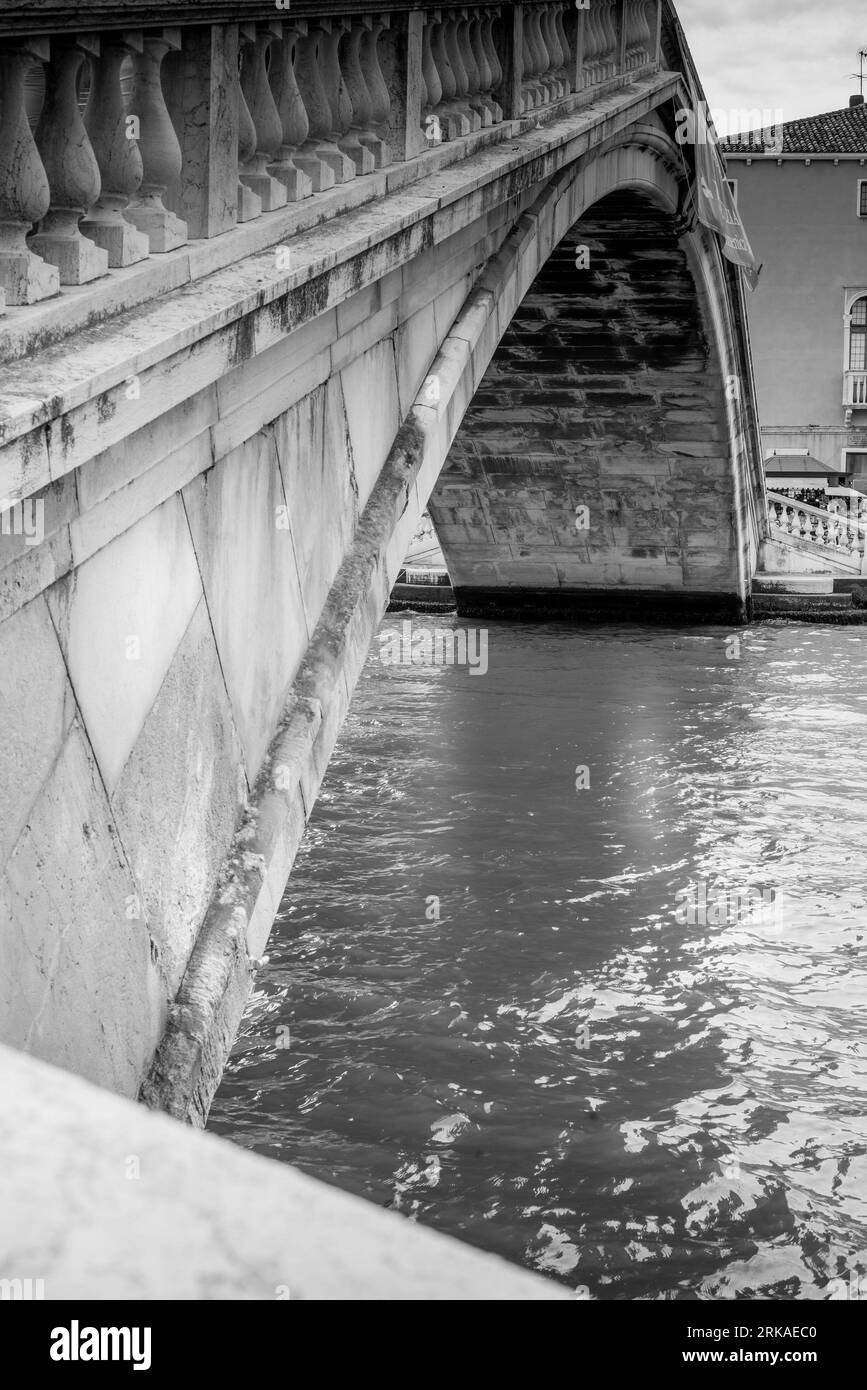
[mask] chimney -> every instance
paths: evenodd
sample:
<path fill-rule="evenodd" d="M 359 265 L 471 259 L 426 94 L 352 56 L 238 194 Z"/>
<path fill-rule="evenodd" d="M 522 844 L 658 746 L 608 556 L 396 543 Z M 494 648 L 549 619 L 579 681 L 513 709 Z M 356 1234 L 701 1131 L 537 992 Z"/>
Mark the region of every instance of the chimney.
<path fill-rule="evenodd" d="M 850 110 L 851 109 L 862 106 L 865 101 L 863 94 L 850 96 L 849 103 Z"/>

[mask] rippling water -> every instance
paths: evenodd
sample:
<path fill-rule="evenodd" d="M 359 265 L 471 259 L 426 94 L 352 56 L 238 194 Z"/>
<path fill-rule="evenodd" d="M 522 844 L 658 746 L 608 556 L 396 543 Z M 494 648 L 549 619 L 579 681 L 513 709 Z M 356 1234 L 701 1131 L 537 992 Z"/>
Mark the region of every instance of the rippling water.
<path fill-rule="evenodd" d="M 489 672 L 382 664 L 374 646 L 286 894 L 264 968 L 209 1121 L 211 1130 L 600 1298 L 829 1298 L 829 1281 L 867 1273 L 867 796 L 867 690 L 862 629 L 763 625 L 746 631 L 736 660 L 723 629 L 593 628 L 489 624 Z M 753 886 L 765 891 L 773 911 L 709 913 L 708 925 L 686 923 L 677 893 L 703 883 L 711 899 Z M 462 626 L 453 619 L 415 618 L 417 626 Z"/>

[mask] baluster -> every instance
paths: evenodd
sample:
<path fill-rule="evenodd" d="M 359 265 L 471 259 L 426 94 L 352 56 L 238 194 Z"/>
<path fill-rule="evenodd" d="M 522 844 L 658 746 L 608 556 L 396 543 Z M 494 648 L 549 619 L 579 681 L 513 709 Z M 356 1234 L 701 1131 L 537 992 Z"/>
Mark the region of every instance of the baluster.
<path fill-rule="evenodd" d="M 624 70 L 628 71 L 636 67 L 636 45 L 637 23 L 637 0 L 624 0 L 622 11 L 622 22 L 625 30 L 623 50 L 624 56 Z"/>
<path fill-rule="evenodd" d="M 609 59 L 611 40 L 611 35 L 608 24 L 608 14 L 609 8 L 607 0 L 598 0 L 595 7 L 598 36 L 598 47 L 596 55 L 596 60 L 598 72 L 597 83 L 601 84 L 607 79 L 610 69 Z"/>
<path fill-rule="evenodd" d="M 543 104 L 548 105 L 554 100 L 557 92 L 556 84 L 549 75 L 550 63 L 550 58 L 542 28 L 543 9 L 536 5 L 524 13 L 529 15 L 532 44 L 535 50 L 536 58 L 536 74 L 542 93 Z"/>
<path fill-rule="evenodd" d="M 262 200 L 242 175 L 255 158 L 257 139 L 256 129 L 241 85 L 239 71 L 238 100 L 238 170 L 239 174 L 237 188 L 237 223 L 244 223 L 260 216 L 262 211 Z"/>
<path fill-rule="evenodd" d="M 446 40 L 446 21 L 441 18 L 432 29 L 431 48 L 442 88 L 442 99 L 438 112 L 440 133 L 443 140 L 452 140 L 469 133 L 471 128 L 468 115 L 459 109 L 455 101 L 457 85 Z"/>
<path fill-rule="evenodd" d="M 288 186 L 269 172 L 269 165 L 276 162 L 282 145 L 283 127 L 268 77 L 267 63 L 272 44 L 282 39 L 282 28 L 279 21 L 270 21 L 265 25 L 245 24 L 241 25 L 241 89 L 255 131 L 255 150 L 244 162 L 239 173 L 240 181 L 260 198 L 262 212 L 274 211 L 288 203 Z"/>
<path fill-rule="evenodd" d="M 143 176 L 143 164 L 138 142 L 130 136 L 121 81 L 121 70 L 129 54 L 142 53 L 143 39 L 141 32 L 122 34 L 109 32 L 102 36 L 100 58 L 92 65 L 93 75 L 84 121 L 101 175 L 101 190 L 98 198 L 80 224 L 81 233 L 107 252 L 109 268 L 118 268 L 140 262 L 150 254 L 148 238 L 123 217 L 130 200 L 140 187 Z"/>
<path fill-rule="evenodd" d="M 315 36 L 310 34 L 307 20 L 295 20 L 291 26 L 294 51 L 293 78 L 304 115 L 303 124 L 305 134 L 293 151 L 293 163 L 310 181 L 314 193 L 333 187 L 336 181 L 335 169 L 319 154 L 316 132 L 324 133 L 330 124 L 330 114 L 316 60 L 317 46 Z M 298 124 L 299 136 L 301 123 L 299 118 Z"/>
<path fill-rule="evenodd" d="M 309 128 L 307 114 L 296 82 L 294 65 L 299 33 L 306 29 L 306 20 L 289 22 L 284 26 L 283 41 L 278 51 L 272 49 L 272 59 L 269 76 L 282 130 L 282 141 L 278 160 L 268 166 L 270 174 L 286 187 L 288 202 L 293 203 L 312 195 L 313 189 L 311 177 L 295 163 L 295 156 L 307 138 Z"/>
<path fill-rule="evenodd" d="M 373 154 L 361 137 L 370 124 L 373 106 L 361 66 L 361 41 L 364 37 L 364 24 L 370 25 L 370 19 L 346 19 L 338 53 L 350 116 L 349 130 L 341 145 L 356 166 L 356 174 L 370 174 L 378 167 Z"/>
<path fill-rule="evenodd" d="M 463 56 L 459 33 L 460 17 L 457 12 L 450 12 L 446 18 L 446 45 L 455 79 L 456 91 L 455 108 L 468 119 L 471 132 L 481 128 L 481 118 L 478 113 L 472 109 L 467 99 L 469 91 L 469 77 L 463 61 Z"/>
<path fill-rule="evenodd" d="M 600 80 L 601 65 L 599 61 L 602 41 L 601 18 L 599 4 L 594 4 L 584 15 L 585 32 L 584 45 L 584 59 L 583 66 L 585 86 L 596 86 Z"/>
<path fill-rule="evenodd" d="M 541 56 L 541 77 L 549 102 L 556 101 L 561 94 L 562 88 L 554 70 L 555 66 L 546 25 L 547 13 L 547 5 L 537 6 L 534 12 L 534 27 Z"/>
<path fill-rule="evenodd" d="M 373 152 L 377 167 L 383 167 L 392 163 L 392 154 L 388 138 L 391 96 L 381 68 L 379 52 L 379 42 L 382 34 L 390 25 L 389 15 L 377 15 L 368 23 L 366 18 L 362 21 L 364 29 L 361 48 L 361 70 L 371 102 L 371 123 L 369 129 L 360 135 L 361 142 Z"/>
<path fill-rule="evenodd" d="M 10 305 L 31 304 L 58 293 L 60 285 L 58 267 L 47 263 L 27 247 L 26 238 L 33 224 L 43 217 L 51 204 L 48 180 L 27 119 L 25 101 L 25 77 L 32 61 L 47 62 L 50 56 L 49 40 L 35 39 L 21 45 L 4 46 L 0 54 L 0 284 Z"/>
<path fill-rule="evenodd" d="M 535 69 L 535 54 L 531 45 L 529 15 L 529 10 L 525 6 L 522 36 L 522 51 L 523 67 L 521 113 L 526 113 L 534 109 L 541 104 L 541 92 L 534 81 Z"/>
<path fill-rule="evenodd" d="M 564 61 L 564 56 L 560 48 L 559 39 L 555 24 L 554 5 L 546 4 L 542 11 L 542 30 L 546 48 L 549 56 L 549 72 L 550 80 L 556 84 L 556 90 L 555 99 L 560 99 L 568 94 L 568 87 L 564 80 L 562 69 Z"/>
<path fill-rule="evenodd" d="M 340 69 L 339 51 L 343 30 L 343 20 L 329 19 L 318 21 L 323 32 L 319 51 L 323 77 L 323 83 L 331 113 L 331 123 L 327 138 L 330 145 L 343 159 L 342 180 L 338 174 L 338 182 L 353 180 L 359 172 L 367 173 L 372 171 L 373 165 L 369 152 L 365 151 L 359 157 L 365 167 L 359 168 L 356 162 L 357 147 L 350 148 L 349 132 L 353 113 Z"/>
<path fill-rule="evenodd" d="M 562 59 L 563 78 L 567 96 L 572 90 L 572 52 L 565 29 L 564 20 L 565 5 L 561 3 L 555 3 L 553 7 L 555 29 L 558 37 Z"/>
<path fill-rule="evenodd" d="M 307 161 L 310 157 L 326 162 L 333 174 L 335 182 L 342 183 L 355 178 L 356 170 L 353 161 L 334 142 L 332 136 L 334 121 L 331 104 L 331 94 L 326 84 L 326 70 L 333 77 L 333 68 L 328 67 L 328 40 L 331 35 L 331 21 L 326 18 L 310 22 L 308 34 L 302 38 L 296 75 L 307 112 L 309 124 L 309 136 L 302 156 L 297 162 L 309 173 Z"/>
<path fill-rule="evenodd" d="M 494 76 L 484 42 L 485 15 L 481 12 L 475 12 L 470 18 L 470 39 L 476 64 L 479 74 L 479 99 L 489 114 L 491 124 L 502 121 L 502 110 L 492 95 Z"/>
<path fill-rule="evenodd" d="M 81 116 L 77 93 L 78 76 L 87 54 L 99 54 L 99 40 L 91 36 L 80 35 L 54 39 L 46 78 L 45 99 L 36 131 L 36 142 L 50 188 L 50 206 L 29 243 L 33 251 L 59 270 L 60 283 L 76 285 L 87 283 L 108 273 L 108 253 L 80 234 L 78 224 L 99 196 L 101 184 L 98 165 Z"/>
<path fill-rule="evenodd" d="M 143 179 L 137 194 L 132 198 L 126 215 L 136 228 L 148 236 L 150 253 L 165 253 L 187 243 L 188 235 L 187 224 L 164 206 L 163 198 L 168 187 L 180 178 L 182 166 L 181 148 L 165 102 L 161 79 L 161 67 L 167 52 L 181 50 L 180 30 L 164 28 L 159 35 L 145 35 L 141 53 L 135 55 L 135 69 L 129 111 L 138 117 L 140 125 L 139 145 L 143 166 Z"/>
<path fill-rule="evenodd" d="M 498 91 L 503 79 L 503 70 L 497 50 L 493 32 L 493 27 L 501 15 L 499 6 L 487 8 L 483 11 L 482 40 L 492 75 L 491 92 Z M 503 113 L 500 104 L 494 101 L 495 111 L 500 114 L 495 114 L 495 121 L 503 120 Z"/>
<path fill-rule="evenodd" d="M 542 11 L 542 33 L 550 63 L 550 79 L 557 84 L 557 93 L 556 100 L 569 94 L 563 78 L 563 52 L 560 48 L 560 36 L 554 23 L 554 4 L 546 4 Z"/>
<path fill-rule="evenodd" d="M 342 67 L 342 55 L 345 50 L 345 33 L 348 22 L 341 19 L 329 19 L 323 41 L 323 78 L 332 116 L 329 139 L 349 163 L 352 169 L 346 169 L 346 179 L 373 172 L 374 166 L 373 156 L 360 142 L 352 128 L 354 113 Z"/>
<path fill-rule="evenodd" d="M 481 98 L 481 83 L 482 79 L 471 37 L 471 29 L 475 21 L 475 16 L 471 19 L 468 10 L 462 10 L 456 27 L 458 45 L 467 76 L 467 99 L 470 110 L 478 116 L 482 128 L 489 126 L 492 122 L 491 112 Z"/>
<path fill-rule="evenodd" d="M 652 23 L 655 11 L 655 0 L 639 0 L 638 11 L 638 45 L 637 66 L 642 67 L 653 61 L 653 34 Z"/>
<path fill-rule="evenodd" d="M 360 134 L 361 145 L 367 145 L 379 169 L 392 162 L 392 151 L 388 141 L 389 117 L 392 107 L 392 99 L 379 62 L 379 40 L 391 22 L 387 14 L 379 14 L 372 18 L 369 25 L 367 17 L 363 20 L 364 32 L 361 41 L 361 72 L 371 100 L 371 126 Z"/>
<path fill-rule="evenodd" d="M 605 76 L 607 80 L 617 74 L 619 65 L 619 35 L 617 18 L 618 0 L 607 0 L 603 10 L 603 24 L 606 29 L 607 39 L 604 57 L 606 58 L 605 69 Z"/>
<path fill-rule="evenodd" d="M 535 106 L 543 106 L 549 104 L 550 96 L 547 84 L 542 81 L 547 56 L 542 48 L 538 23 L 538 8 L 525 6 L 524 11 L 524 29 L 527 39 L 530 58 L 530 75 L 535 97 Z"/>
<path fill-rule="evenodd" d="M 442 85 L 432 49 L 432 37 L 435 25 L 439 20 L 439 11 L 434 11 L 423 14 L 422 47 L 422 79 L 425 87 L 424 100 L 422 107 L 422 125 L 426 139 L 432 144 L 439 143 L 443 137 L 440 121 L 436 111 L 442 101 L 443 93 Z"/>

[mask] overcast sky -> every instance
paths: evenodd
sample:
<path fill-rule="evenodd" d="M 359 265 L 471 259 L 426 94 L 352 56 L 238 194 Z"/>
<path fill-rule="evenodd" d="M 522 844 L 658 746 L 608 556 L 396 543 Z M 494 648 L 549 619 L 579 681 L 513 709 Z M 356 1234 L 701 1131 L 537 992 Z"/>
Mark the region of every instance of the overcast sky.
<path fill-rule="evenodd" d="M 782 111 L 784 121 L 847 107 L 850 95 L 859 92 L 859 82 L 845 74 L 858 73 L 858 49 L 867 48 L 867 0 L 674 0 L 711 107 L 726 109 L 754 108 Z"/>

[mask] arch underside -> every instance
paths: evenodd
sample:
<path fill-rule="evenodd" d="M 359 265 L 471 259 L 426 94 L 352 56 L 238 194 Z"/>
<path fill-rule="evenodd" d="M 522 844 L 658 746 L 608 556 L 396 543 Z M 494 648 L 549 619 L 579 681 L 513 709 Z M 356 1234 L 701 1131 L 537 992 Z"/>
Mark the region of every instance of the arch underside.
<path fill-rule="evenodd" d="M 664 617 L 692 615 L 726 622 L 744 613 L 743 507 L 736 476 L 738 465 L 726 399 L 726 374 L 702 287 L 696 283 L 696 235 L 685 235 L 676 209 L 677 180 L 644 150 L 636 159 L 657 176 L 657 187 L 638 179 L 602 195 L 561 238 L 517 308 L 470 402 L 428 504 L 462 613 L 477 615 Z M 589 266 L 582 268 L 581 246 L 589 252 Z"/>

